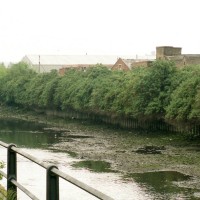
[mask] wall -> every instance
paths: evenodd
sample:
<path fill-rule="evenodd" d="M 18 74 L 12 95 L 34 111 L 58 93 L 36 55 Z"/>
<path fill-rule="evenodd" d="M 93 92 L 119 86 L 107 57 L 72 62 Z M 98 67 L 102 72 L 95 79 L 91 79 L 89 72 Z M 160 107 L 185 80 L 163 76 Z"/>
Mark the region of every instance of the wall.
<path fill-rule="evenodd" d="M 150 66 L 153 61 L 138 61 L 140 62 L 136 62 L 132 63 L 131 67 L 133 68 L 140 67 L 150 67 Z"/>
<path fill-rule="evenodd" d="M 199 54 L 194 54 L 188 55 L 190 54 L 185 54 L 184 56 L 184 54 L 180 56 L 166 56 L 164 59 L 172 61 L 175 63 L 176 67 L 183 67 L 189 65 L 200 65 L 200 54 L 198 55 Z"/>
<path fill-rule="evenodd" d="M 177 47 L 173 47 L 172 53 L 174 56 L 179 55 L 181 55 L 182 51 L 182 48 Z"/>
<path fill-rule="evenodd" d="M 188 65 L 200 65 L 200 54 L 181 54 L 181 51 L 182 49 L 178 47 L 166 46 L 162 46 L 160 47 L 156 47 L 156 59 L 161 59 L 173 61 L 177 67 L 182 67 Z"/>
<path fill-rule="evenodd" d="M 161 120 L 153 121 L 139 121 L 139 120 L 127 117 L 114 116 L 111 114 L 99 114 L 83 112 L 72 110 L 59 111 L 55 110 L 44 110 L 44 114 L 45 112 L 47 116 L 52 116 L 59 117 L 64 119 L 83 120 L 90 120 L 96 123 L 102 123 L 111 125 L 115 127 L 129 129 L 141 130 L 156 131 L 156 130 L 163 131 L 169 131 L 171 132 L 176 130 L 172 125 L 168 124 Z"/>
<path fill-rule="evenodd" d="M 169 46 L 163 46 L 159 47 L 156 47 L 156 59 L 162 59 L 166 57 L 164 56 L 170 56 L 181 55 L 182 48 Z"/>
<path fill-rule="evenodd" d="M 185 55 L 184 58 L 185 65 L 200 65 L 200 55 Z"/>

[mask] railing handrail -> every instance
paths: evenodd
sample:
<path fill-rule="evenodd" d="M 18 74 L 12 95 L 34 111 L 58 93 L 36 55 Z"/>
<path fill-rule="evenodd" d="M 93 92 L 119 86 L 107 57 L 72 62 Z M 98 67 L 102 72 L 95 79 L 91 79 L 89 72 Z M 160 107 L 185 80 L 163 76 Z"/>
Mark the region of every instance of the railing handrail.
<path fill-rule="evenodd" d="M 8 144 L 1 141 L 0 142 L 0 146 L 6 147 L 8 151 L 7 156 L 7 174 L 0 170 L 0 174 L 7 178 L 7 190 L 11 189 L 17 192 L 17 187 L 32 199 L 35 200 L 40 200 L 34 195 L 18 182 L 17 181 L 17 163 L 16 158 L 17 154 L 18 154 L 46 169 L 47 173 L 47 179 L 46 199 L 49 200 L 59 200 L 59 177 L 69 182 L 77 187 L 98 198 L 98 199 L 105 200 L 112 200 L 114 199 L 110 197 L 95 189 L 80 181 L 75 178 L 72 177 L 61 171 L 55 166 L 49 165 L 43 162 L 31 155 L 18 148 L 13 144 Z M 53 194 L 54 197 L 52 197 L 52 192 L 57 194 Z"/>

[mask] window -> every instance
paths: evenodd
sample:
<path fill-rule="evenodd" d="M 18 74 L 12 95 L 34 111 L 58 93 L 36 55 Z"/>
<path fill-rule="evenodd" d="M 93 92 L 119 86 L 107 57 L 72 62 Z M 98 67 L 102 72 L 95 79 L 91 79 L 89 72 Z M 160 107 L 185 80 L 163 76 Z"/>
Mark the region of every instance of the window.
<path fill-rule="evenodd" d="M 122 64 L 118 64 L 119 69 L 123 68 L 122 67 Z"/>

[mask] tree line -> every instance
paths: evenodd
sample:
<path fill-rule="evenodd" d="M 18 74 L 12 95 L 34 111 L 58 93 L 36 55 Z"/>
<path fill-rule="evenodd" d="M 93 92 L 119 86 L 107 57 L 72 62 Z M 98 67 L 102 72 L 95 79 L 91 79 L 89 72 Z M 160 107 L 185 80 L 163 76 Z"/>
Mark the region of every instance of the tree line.
<path fill-rule="evenodd" d="M 4 104 L 21 106 L 28 109 L 32 108 L 53 109 L 64 110 L 70 109 L 98 114 L 102 114 L 113 115 L 123 117 L 127 117 L 140 120 L 162 120 L 170 123 L 195 124 L 199 125 L 200 119 L 200 65 L 177 68 L 173 62 L 158 60 L 152 63 L 152 66 L 147 68 L 139 67 L 127 72 L 123 71 L 112 71 L 102 65 L 97 65 L 84 71 L 70 69 L 61 77 L 56 70 L 49 73 L 38 74 L 31 69 L 25 63 L 21 63 L 14 64 L 7 68 L 2 64 L 0 64 L 0 102 Z"/>

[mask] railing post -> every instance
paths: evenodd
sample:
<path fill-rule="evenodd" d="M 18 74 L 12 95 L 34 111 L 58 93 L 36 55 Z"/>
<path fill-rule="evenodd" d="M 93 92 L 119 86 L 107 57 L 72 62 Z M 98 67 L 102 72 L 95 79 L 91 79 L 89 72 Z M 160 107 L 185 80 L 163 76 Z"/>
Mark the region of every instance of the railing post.
<path fill-rule="evenodd" d="M 17 156 L 16 152 L 11 149 L 12 147 L 16 147 L 16 145 L 14 144 L 10 144 L 7 149 L 7 192 L 9 191 L 13 191 L 11 192 L 15 194 L 12 196 L 16 197 L 12 199 L 17 199 L 17 186 L 16 186 L 10 181 L 13 179 L 17 181 Z"/>
<path fill-rule="evenodd" d="M 59 169 L 55 166 L 49 166 L 47 169 L 46 186 L 46 200 L 59 200 L 59 176 L 52 172 L 51 170 L 54 168 Z"/>

